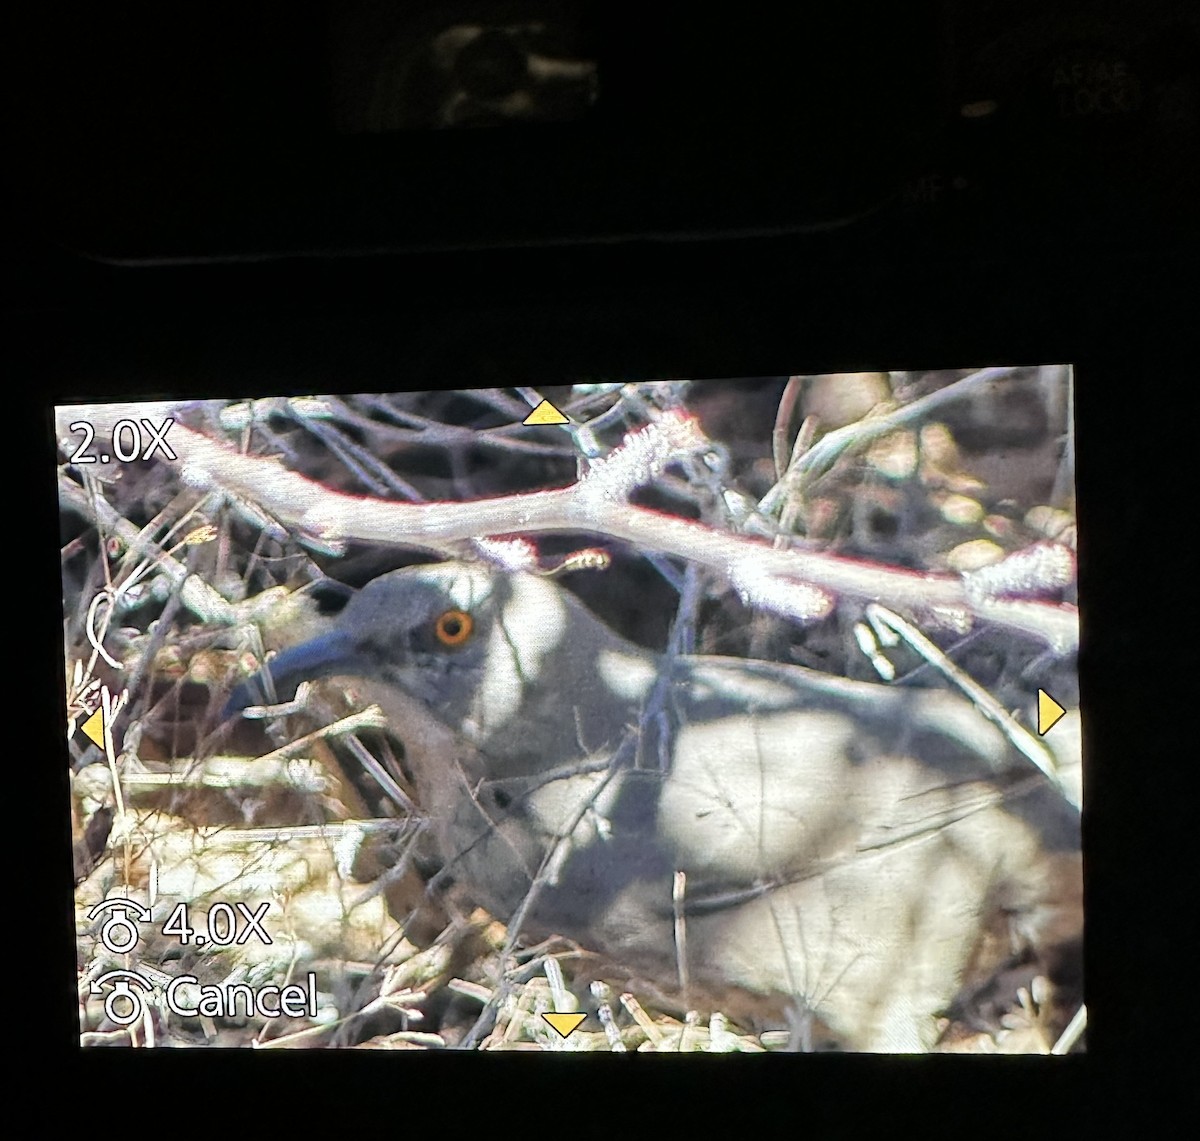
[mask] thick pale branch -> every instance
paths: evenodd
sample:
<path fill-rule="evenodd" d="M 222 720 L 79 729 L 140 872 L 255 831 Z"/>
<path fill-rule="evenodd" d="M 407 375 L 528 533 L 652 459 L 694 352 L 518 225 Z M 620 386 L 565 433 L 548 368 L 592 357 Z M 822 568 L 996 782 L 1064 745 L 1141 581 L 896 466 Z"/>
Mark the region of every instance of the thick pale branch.
<path fill-rule="evenodd" d="M 736 583 L 772 576 L 779 580 L 769 594 L 771 608 L 805 619 L 811 612 L 811 594 L 797 589 L 797 606 L 787 606 L 788 586 L 802 584 L 900 609 L 938 609 L 976 616 L 1038 636 L 1062 653 L 1078 643 L 1078 615 L 1073 607 L 1026 600 L 970 597 L 961 577 L 920 573 L 798 549 L 777 549 L 762 540 L 734 534 L 630 504 L 614 496 L 599 494 L 584 481 L 559 489 L 464 502 L 400 503 L 337 493 L 288 469 L 275 459 L 247 455 L 176 423 L 167 438 L 186 484 L 204 488 L 216 487 L 254 502 L 281 521 L 325 541 L 351 540 L 403 545 L 449 555 L 457 554 L 463 541 L 491 536 L 556 531 L 584 531 L 627 542 L 644 550 L 685 558 L 712 568 Z M 100 440 L 110 433 L 118 420 L 145 417 L 156 423 L 178 412 L 178 404 L 76 406 L 59 409 L 57 424 L 62 446 L 69 456 L 80 440 L 68 425 L 81 419 L 92 423 Z"/>

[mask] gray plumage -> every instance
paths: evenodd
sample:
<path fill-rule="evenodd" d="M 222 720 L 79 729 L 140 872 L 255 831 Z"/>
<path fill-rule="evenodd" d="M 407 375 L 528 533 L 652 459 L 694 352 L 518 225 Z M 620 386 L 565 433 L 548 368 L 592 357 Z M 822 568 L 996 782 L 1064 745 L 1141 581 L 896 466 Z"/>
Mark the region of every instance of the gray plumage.
<path fill-rule="evenodd" d="M 303 680 L 332 675 L 358 677 L 363 695 L 381 705 L 399 739 L 443 861 L 480 904 L 505 921 L 517 914 L 534 886 L 521 931 L 530 939 L 558 933 L 600 952 L 694 1007 L 719 1009 L 765 1027 L 810 1011 L 849 1049 L 921 1051 L 937 1038 L 935 1016 L 954 1000 L 973 956 L 999 919 L 1034 947 L 1080 935 L 1079 813 L 968 704 L 953 693 L 851 682 L 795 667 L 713 657 L 663 658 L 621 639 L 554 581 L 461 562 L 397 570 L 368 584 L 346 607 L 331 633 L 278 655 L 269 669 L 282 694 Z M 258 690 L 247 683 L 230 700 L 231 711 L 253 702 Z"/>

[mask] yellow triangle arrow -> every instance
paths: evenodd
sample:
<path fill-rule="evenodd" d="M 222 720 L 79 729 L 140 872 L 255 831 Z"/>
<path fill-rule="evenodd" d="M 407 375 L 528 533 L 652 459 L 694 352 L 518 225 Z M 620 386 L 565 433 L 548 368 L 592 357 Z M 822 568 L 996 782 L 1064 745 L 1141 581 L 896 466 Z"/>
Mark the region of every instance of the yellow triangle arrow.
<path fill-rule="evenodd" d="M 104 749 L 104 728 L 102 708 L 98 708 L 80 727 L 83 733 L 100 748 Z"/>
<path fill-rule="evenodd" d="M 1043 690 L 1038 689 L 1038 735 L 1045 735 L 1065 714 L 1066 710 Z"/>
<path fill-rule="evenodd" d="M 567 1038 L 586 1018 L 586 1013 L 575 1012 L 573 1013 L 544 1013 L 543 1017 L 563 1038 Z"/>
<path fill-rule="evenodd" d="M 529 414 L 522 423 L 526 425 L 560 425 L 570 423 L 570 419 L 547 400 L 543 399 Z"/>

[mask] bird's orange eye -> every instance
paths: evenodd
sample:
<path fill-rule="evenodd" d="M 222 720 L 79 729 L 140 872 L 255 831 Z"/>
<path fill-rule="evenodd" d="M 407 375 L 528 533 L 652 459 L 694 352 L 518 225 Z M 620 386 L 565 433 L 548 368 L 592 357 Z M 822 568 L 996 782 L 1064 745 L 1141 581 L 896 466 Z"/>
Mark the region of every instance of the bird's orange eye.
<path fill-rule="evenodd" d="M 460 610 L 450 610 L 441 614 L 436 620 L 435 631 L 438 641 L 449 647 L 455 647 L 463 645 L 471 636 L 473 629 L 473 620 L 470 614 Z"/>

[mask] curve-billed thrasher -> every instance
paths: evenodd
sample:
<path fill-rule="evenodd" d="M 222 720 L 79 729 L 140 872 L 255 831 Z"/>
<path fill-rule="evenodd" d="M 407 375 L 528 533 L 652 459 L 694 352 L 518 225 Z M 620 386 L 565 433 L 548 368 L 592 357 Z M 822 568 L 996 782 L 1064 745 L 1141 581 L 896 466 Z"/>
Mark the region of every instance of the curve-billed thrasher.
<path fill-rule="evenodd" d="M 656 655 L 617 636 L 564 589 L 544 577 L 454 562 L 397 570 L 370 583 L 347 604 L 331 633 L 279 654 L 268 667 L 280 693 L 316 677 L 352 676 L 390 718 L 447 868 L 494 915 L 510 921 L 527 899 L 521 934 L 568 936 L 675 992 L 691 1007 L 720 1009 L 764 1026 L 812 1013 L 848 1048 L 881 1051 L 927 1050 L 937 1038 L 936 1015 L 952 1004 L 985 937 L 998 929 L 1042 948 L 1078 940 L 1082 928 L 1079 812 L 966 701 L 952 693 L 849 681 L 790 666 L 714 657 Z M 230 712 L 257 701 L 262 690 L 253 678 L 232 695 Z"/>

